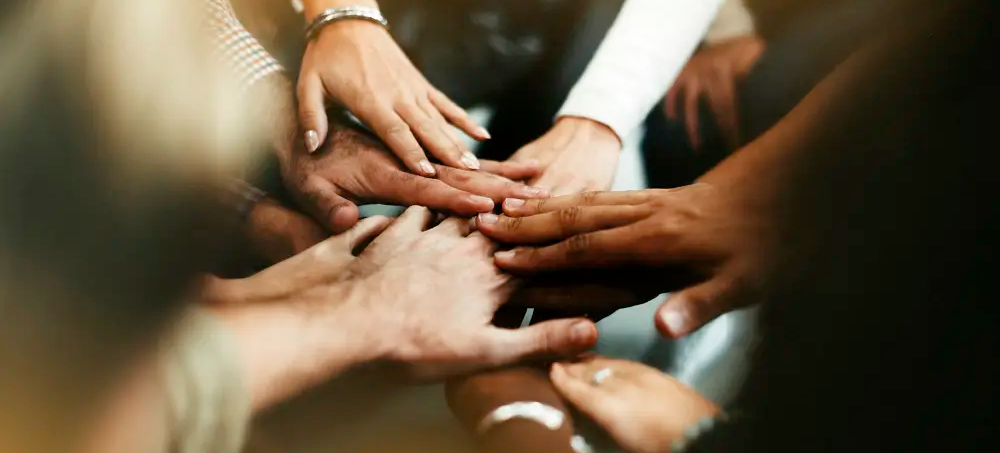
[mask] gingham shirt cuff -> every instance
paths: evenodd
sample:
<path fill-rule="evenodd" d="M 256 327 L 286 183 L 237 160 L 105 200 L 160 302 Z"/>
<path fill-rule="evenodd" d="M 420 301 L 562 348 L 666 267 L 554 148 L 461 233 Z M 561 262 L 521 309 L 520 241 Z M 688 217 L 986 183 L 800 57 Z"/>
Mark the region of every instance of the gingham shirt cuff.
<path fill-rule="evenodd" d="M 237 18 L 228 0 L 204 0 L 207 21 L 214 41 L 215 51 L 220 59 L 232 69 L 240 79 L 240 89 L 245 92 L 257 82 L 273 74 L 282 72 L 283 68 L 243 26 Z"/>

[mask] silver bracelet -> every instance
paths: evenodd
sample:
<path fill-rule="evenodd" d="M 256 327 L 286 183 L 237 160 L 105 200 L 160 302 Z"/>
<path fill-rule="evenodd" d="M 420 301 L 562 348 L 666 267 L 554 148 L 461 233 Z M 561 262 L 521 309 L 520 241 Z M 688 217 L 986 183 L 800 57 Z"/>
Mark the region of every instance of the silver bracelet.
<path fill-rule="evenodd" d="M 356 19 L 365 20 L 379 24 L 386 28 L 390 27 L 388 22 L 377 8 L 362 6 L 347 6 L 326 9 L 317 15 L 310 23 L 307 27 L 305 33 L 307 42 L 312 41 L 325 26 L 337 21 L 347 19 Z"/>
<path fill-rule="evenodd" d="M 513 419 L 524 419 L 534 421 L 544 426 L 550 430 L 557 430 L 562 426 L 565 416 L 563 412 L 551 406 L 539 402 L 527 401 L 506 404 L 495 409 L 485 416 L 478 425 L 476 431 L 481 435 L 487 432 L 495 426 Z"/>

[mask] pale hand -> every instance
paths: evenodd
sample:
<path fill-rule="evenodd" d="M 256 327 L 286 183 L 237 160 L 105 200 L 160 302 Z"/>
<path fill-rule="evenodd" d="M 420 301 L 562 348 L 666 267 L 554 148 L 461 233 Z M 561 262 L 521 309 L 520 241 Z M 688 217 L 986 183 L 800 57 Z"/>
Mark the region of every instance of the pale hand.
<path fill-rule="evenodd" d="M 588 119 L 573 117 L 561 117 L 546 134 L 518 150 L 509 160 L 520 162 L 537 161 L 542 169 L 542 174 L 528 182 L 533 186 L 546 189 L 554 196 L 566 195 L 588 191 L 609 190 L 612 184 L 621 150 L 622 144 L 618 136 L 608 127 Z"/>

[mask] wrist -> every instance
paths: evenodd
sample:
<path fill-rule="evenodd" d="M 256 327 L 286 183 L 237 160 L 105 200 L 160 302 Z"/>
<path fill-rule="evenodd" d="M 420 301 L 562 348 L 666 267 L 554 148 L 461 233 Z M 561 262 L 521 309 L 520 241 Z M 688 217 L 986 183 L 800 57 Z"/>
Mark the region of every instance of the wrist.
<path fill-rule="evenodd" d="M 588 118 L 573 116 L 563 116 L 558 118 L 553 128 L 566 134 L 577 140 L 588 143 L 588 148 L 596 146 L 604 149 L 620 151 L 622 148 L 622 140 L 611 128 L 604 124 Z"/>
<path fill-rule="evenodd" d="M 331 8 L 355 6 L 371 7 L 377 9 L 379 8 L 376 0 L 302 0 L 303 10 L 303 15 L 308 24 L 318 15 L 324 11 Z"/>

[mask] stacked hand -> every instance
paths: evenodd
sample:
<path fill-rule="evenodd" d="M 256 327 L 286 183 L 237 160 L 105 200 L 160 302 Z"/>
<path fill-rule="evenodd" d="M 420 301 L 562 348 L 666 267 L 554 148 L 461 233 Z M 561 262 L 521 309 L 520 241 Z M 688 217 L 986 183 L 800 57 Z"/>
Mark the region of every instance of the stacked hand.
<path fill-rule="evenodd" d="M 640 268 L 646 270 L 621 276 L 622 285 L 654 281 L 663 292 L 678 289 L 658 312 L 657 325 L 664 334 L 673 337 L 683 336 L 723 313 L 751 301 L 748 295 L 756 286 L 755 280 L 760 271 L 760 251 L 768 228 L 765 218 L 743 206 L 731 192 L 704 182 L 676 189 L 594 193 L 540 200 L 507 200 L 504 204 L 505 215 L 480 214 L 476 226 L 485 235 L 503 243 L 521 245 L 513 250 L 500 252 L 495 255 L 497 267 L 517 274 L 536 273 L 572 269 Z"/>
<path fill-rule="evenodd" d="M 413 174 L 376 140 L 351 127 L 336 121 L 331 126 L 330 136 L 325 146 L 315 153 L 308 153 L 299 145 L 279 155 L 285 184 L 299 205 L 333 232 L 343 231 L 357 222 L 358 212 L 355 203 L 368 202 L 402 205 L 420 205 L 451 214 L 469 217 L 479 213 L 491 211 L 496 203 L 506 198 L 535 198 L 548 196 L 547 191 L 513 182 L 531 177 L 538 172 L 535 163 L 526 163 L 482 161 L 480 171 L 464 170 L 435 164 L 436 179 Z"/>
<path fill-rule="evenodd" d="M 520 149 L 510 158 L 510 162 L 522 162 L 537 161 L 543 169 L 540 175 L 530 180 L 529 184 L 546 189 L 554 196 L 573 194 L 582 192 L 607 190 L 611 188 L 622 146 L 620 138 L 608 127 L 588 119 L 572 117 L 561 117 L 545 135 Z"/>
<path fill-rule="evenodd" d="M 593 346 L 597 337 L 596 325 L 585 319 L 555 320 L 516 330 L 496 328 L 491 323 L 495 311 L 506 302 L 514 283 L 493 265 L 494 243 L 477 233 L 472 233 L 468 220 L 450 219 L 432 227 L 433 214 L 425 207 L 408 208 L 395 222 L 383 217 L 366 218 L 346 233 L 325 240 L 305 252 L 246 279 L 235 281 L 213 281 L 205 296 L 217 305 L 240 301 L 240 305 L 279 301 L 292 302 L 306 311 L 323 339 L 337 331 L 344 341 L 362 347 L 365 360 L 385 359 L 405 364 L 415 377 L 429 379 L 503 365 L 532 358 L 573 356 Z M 363 251 L 355 257 L 353 251 L 363 247 Z"/>

